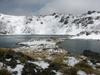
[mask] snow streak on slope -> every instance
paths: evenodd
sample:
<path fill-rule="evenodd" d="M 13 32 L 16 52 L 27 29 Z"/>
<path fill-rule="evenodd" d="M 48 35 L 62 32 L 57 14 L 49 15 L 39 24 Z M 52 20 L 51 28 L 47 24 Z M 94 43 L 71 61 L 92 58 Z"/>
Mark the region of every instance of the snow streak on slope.
<path fill-rule="evenodd" d="M 61 35 L 66 34 L 75 35 L 85 31 L 89 32 L 93 31 L 91 32 L 96 31 L 100 31 L 100 12 L 93 11 L 89 11 L 89 12 L 84 14 L 80 16 L 74 16 L 70 14 L 66 15 L 68 14 L 60 14 L 54 13 L 50 15 L 40 16 L 16 16 L 6 15 L 0 14 L 0 34 L 63 34 Z"/>

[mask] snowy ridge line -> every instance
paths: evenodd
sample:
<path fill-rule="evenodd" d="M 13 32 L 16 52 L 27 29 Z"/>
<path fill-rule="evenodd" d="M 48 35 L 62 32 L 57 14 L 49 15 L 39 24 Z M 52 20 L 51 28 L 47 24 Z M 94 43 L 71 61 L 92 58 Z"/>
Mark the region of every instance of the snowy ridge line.
<path fill-rule="evenodd" d="M 12 35 L 25 34 L 23 35 L 30 34 L 36 34 L 41 35 L 45 34 L 49 35 L 53 34 L 51 35 L 75 35 L 81 33 L 79 32 L 88 31 L 86 32 L 95 31 L 100 31 L 100 12 L 98 11 L 88 11 L 88 12 L 79 16 L 75 16 L 71 14 L 60 14 L 54 13 L 50 15 L 40 16 L 15 16 L 0 14 L 0 34 L 4 34 L 8 35 L 8 34 Z"/>

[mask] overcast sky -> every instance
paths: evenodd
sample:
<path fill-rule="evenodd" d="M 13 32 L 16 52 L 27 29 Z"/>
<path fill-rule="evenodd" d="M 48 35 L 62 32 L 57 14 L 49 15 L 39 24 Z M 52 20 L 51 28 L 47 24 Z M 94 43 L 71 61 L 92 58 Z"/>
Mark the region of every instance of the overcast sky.
<path fill-rule="evenodd" d="M 41 15 L 50 14 L 54 12 L 59 13 L 65 13 L 69 14 L 68 13 L 76 15 L 80 14 L 85 13 L 89 10 L 93 10 L 100 11 L 100 0 L 0 0 L 0 13 L 4 14 L 13 15 Z"/>

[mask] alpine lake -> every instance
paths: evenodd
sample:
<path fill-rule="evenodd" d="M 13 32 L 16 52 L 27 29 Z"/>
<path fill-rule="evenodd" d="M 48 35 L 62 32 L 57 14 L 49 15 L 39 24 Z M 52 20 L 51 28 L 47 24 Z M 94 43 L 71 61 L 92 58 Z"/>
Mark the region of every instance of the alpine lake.
<path fill-rule="evenodd" d="M 100 53 L 100 41 L 96 40 L 91 40 L 77 39 L 67 39 L 69 40 L 65 40 L 65 41 L 58 44 L 58 45 L 69 52 L 69 53 L 74 54 L 83 54 L 81 53 L 85 50 L 89 50 Z M 26 41 L 34 38 L 49 37 L 62 38 L 66 38 L 71 35 L 0 35 L 0 48 L 14 48 L 21 47 L 21 45 L 16 45 L 16 43 Z"/>

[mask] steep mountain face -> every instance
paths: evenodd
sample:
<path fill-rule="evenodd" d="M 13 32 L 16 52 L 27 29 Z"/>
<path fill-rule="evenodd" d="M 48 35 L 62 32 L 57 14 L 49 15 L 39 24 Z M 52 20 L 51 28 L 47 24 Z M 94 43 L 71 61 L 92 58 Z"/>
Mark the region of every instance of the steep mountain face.
<path fill-rule="evenodd" d="M 88 11 L 88 13 L 83 14 L 80 16 L 75 16 L 70 14 L 66 15 L 68 14 L 60 14 L 54 13 L 50 15 L 40 16 L 12 16 L 8 15 L 0 14 L 0 34 L 63 34 L 61 35 L 65 34 L 68 35 L 66 34 L 74 35 L 79 34 L 83 32 L 99 32 L 100 30 L 100 12 L 92 11 Z"/>

